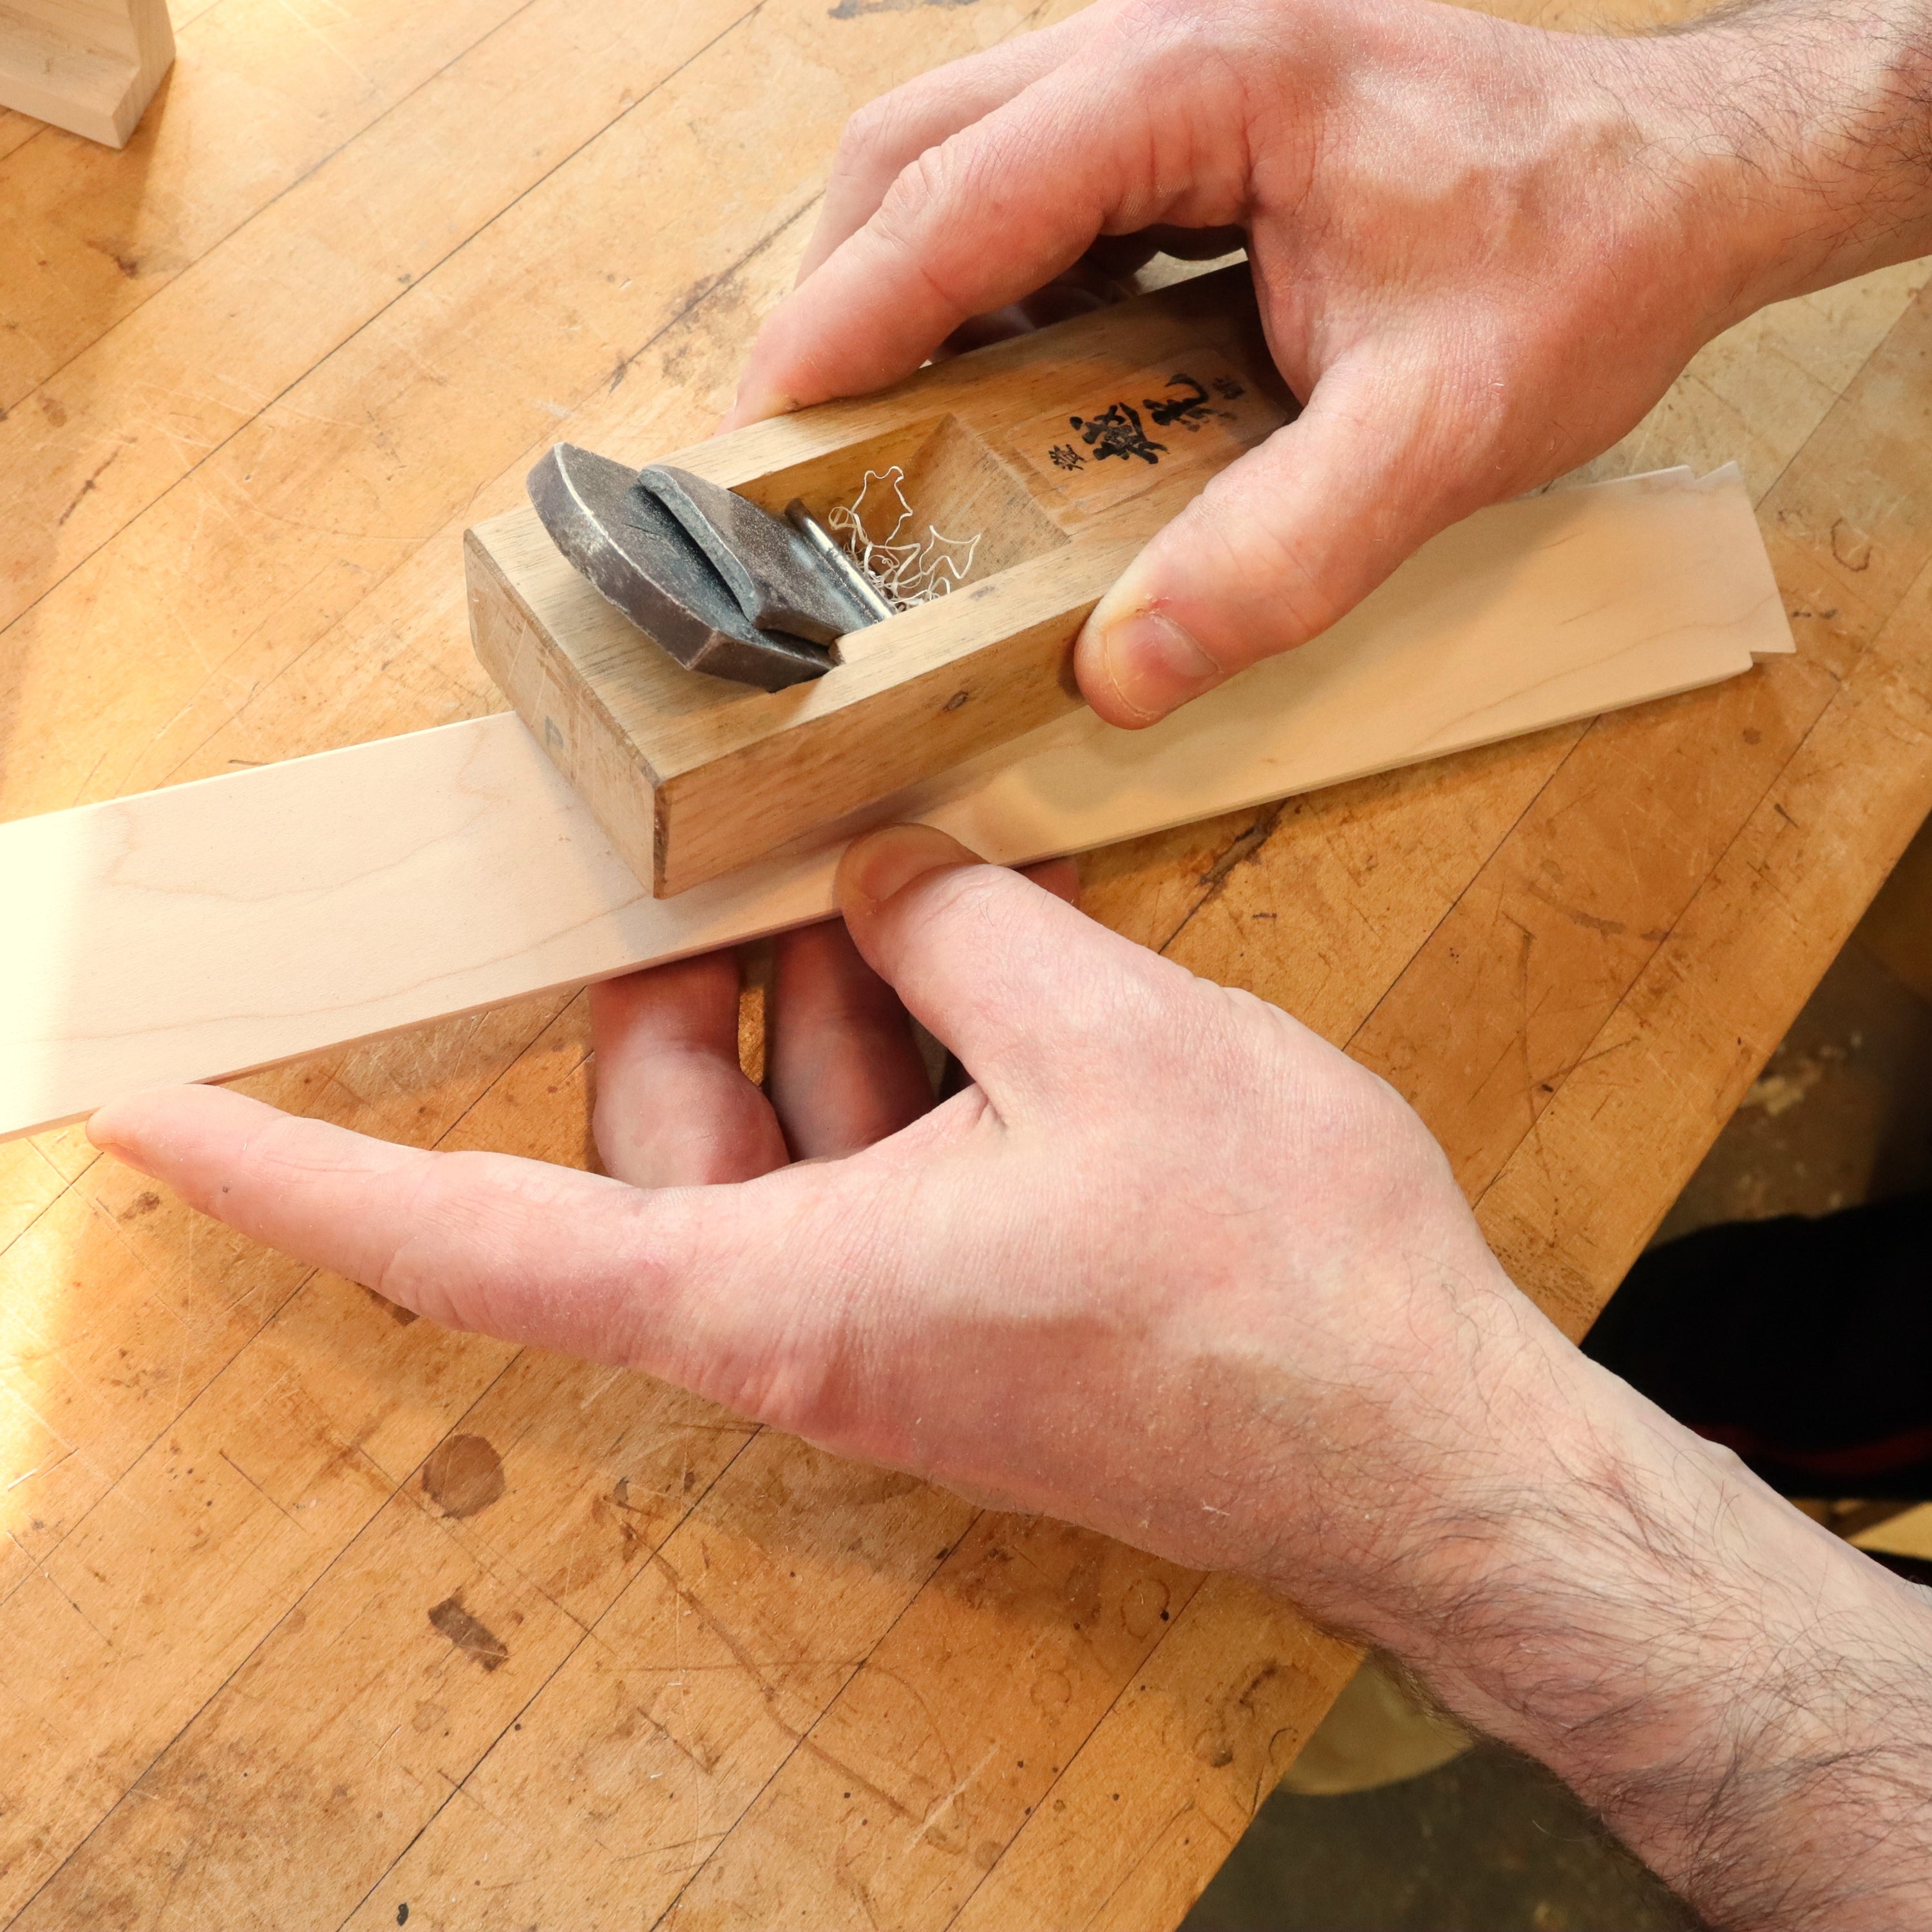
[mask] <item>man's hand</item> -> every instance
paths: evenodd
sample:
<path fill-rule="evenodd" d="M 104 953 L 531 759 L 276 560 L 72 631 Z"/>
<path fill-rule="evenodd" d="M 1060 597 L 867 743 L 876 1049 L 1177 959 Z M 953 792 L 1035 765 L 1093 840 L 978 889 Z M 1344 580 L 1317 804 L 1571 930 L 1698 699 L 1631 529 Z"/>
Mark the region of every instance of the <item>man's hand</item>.
<path fill-rule="evenodd" d="M 1066 22 L 939 70 L 869 105 L 850 124 L 797 288 L 762 331 L 731 421 L 746 422 L 902 378 L 975 317 L 1030 301 L 1034 320 L 1082 302 L 1080 272 L 1130 267 L 1158 248 L 1209 254 L 1246 240 L 1271 350 L 1304 412 L 1224 472 L 1144 550 L 1090 619 L 1076 653 L 1084 694 L 1110 722 L 1144 726 L 1256 660 L 1306 641 L 1349 609 L 1432 534 L 1477 508 L 1544 483 L 1604 450 L 1639 421 L 1705 340 L 1759 305 L 1932 248 L 1932 111 L 1923 0 L 1776 0 L 1685 32 L 1622 40 L 1554 33 L 1405 0 L 1102 0 Z"/>
<path fill-rule="evenodd" d="M 816 1442 L 1006 1505 L 1070 1517 L 1190 1564 L 1244 1570 L 1405 1658 L 1464 1717 L 1545 1759 L 1714 1919 L 1793 1929 L 1917 1924 L 1932 1857 L 1928 1606 L 1574 1351 L 1502 1275 L 1428 1133 L 1393 1091 L 1275 1008 L 1201 981 L 1083 919 L 1063 868 L 1035 882 L 984 866 L 938 832 L 902 827 L 860 842 L 839 874 L 846 922 L 792 935 L 781 946 L 768 1100 L 738 1070 L 736 967 L 720 955 L 641 974 L 596 990 L 596 1135 L 608 1178 L 494 1155 L 406 1150 L 208 1088 L 176 1089 L 116 1103 L 90 1124 L 96 1142 L 235 1226 L 446 1322 L 650 1370 Z M 976 1084 L 935 1106 L 898 999 L 962 1058 Z"/>
<path fill-rule="evenodd" d="M 1491 1455 L 1498 1428 L 1534 1430 L 1512 1378 L 1478 1388 L 1478 1360 L 1541 1360 L 1541 1377 L 1594 1374 L 1501 1275 L 1428 1132 L 1393 1090 L 1274 1007 L 1205 982 L 1096 925 L 1039 883 L 986 866 L 936 830 L 904 827 L 854 847 L 840 873 L 847 919 L 780 941 L 766 1096 L 739 1071 L 736 962 L 716 954 L 595 988 L 597 1142 L 608 1178 L 494 1155 L 406 1151 L 208 1088 L 119 1102 L 94 1117 L 94 1138 L 248 1233 L 346 1274 L 440 1322 L 647 1370 L 830 1448 L 1022 1508 L 1080 1520 L 1194 1564 L 1268 1571 L 1320 1558 L 1332 1579 L 1298 1578 L 1335 1616 L 1358 1612 L 1348 1576 L 1390 1558 L 1388 1497 L 1436 1484 L 1473 1444 Z M 976 1084 L 936 1106 L 905 1016 L 908 1009 L 958 1054 Z"/>

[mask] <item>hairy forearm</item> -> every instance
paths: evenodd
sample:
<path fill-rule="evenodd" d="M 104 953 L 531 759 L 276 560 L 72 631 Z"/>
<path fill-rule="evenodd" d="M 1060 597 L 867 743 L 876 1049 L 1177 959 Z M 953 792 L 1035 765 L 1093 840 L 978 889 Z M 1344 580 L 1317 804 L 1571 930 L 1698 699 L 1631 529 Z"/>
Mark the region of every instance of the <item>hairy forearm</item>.
<path fill-rule="evenodd" d="M 1652 97 L 1659 145 L 1699 179 L 1696 219 L 1732 238 L 1730 309 L 1738 316 L 1760 305 L 1932 251 L 1932 0 L 1746 0 L 1629 47 Z"/>
<path fill-rule="evenodd" d="M 1556 1413 L 1514 1435 L 1519 1449 L 1416 1531 L 1406 1563 L 1391 1567 L 1382 1627 L 1374 1630 L 1459 1714 L 1547 1762 L 1714 1924 L 1742 1928 L 1919 1926 L 1932 1883 L 1932 1597 L 1904 1583 L 1791 1510 L 1728 1455 L 1683 1431 L 1616 1380 L 1583 1364 Z"/>

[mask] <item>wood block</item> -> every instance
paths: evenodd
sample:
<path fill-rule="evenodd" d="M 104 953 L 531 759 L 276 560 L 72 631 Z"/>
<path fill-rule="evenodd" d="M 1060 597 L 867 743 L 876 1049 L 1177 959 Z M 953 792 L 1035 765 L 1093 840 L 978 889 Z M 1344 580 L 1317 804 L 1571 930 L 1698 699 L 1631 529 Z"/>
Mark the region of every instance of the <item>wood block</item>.
<path fill-rule="evenodd" d="M 8 0 L 0 6 L 0 104 L 118 149 L 126 144 L 174 57 L 174 40 L 165 0 Z"/>
<path fill-rule="evenodd" d="M 466 555 L 472 632 L 478 657 L 633 868 L 664 896 L 715 878 L 875 800 L 1079 707 L 1067 660 L 1080 624 L 1138 548 L 1221 467 L 1292 418 L 1296 409 L 1267 354 L 1246 268 L 1240 266 L 932 368 L 874 398 L 822 406 L 732 434 L 666 459 L 736 490 L 777 514 L 796 496 L 822 518 L 896 465 L 920 526 L 980 541 L 955 592 L 842 640 L 835 669 L 814 682 L 771 694 L 683 670 L 576 574 L 527 509 L 481 524 L 467 533 Z"/>

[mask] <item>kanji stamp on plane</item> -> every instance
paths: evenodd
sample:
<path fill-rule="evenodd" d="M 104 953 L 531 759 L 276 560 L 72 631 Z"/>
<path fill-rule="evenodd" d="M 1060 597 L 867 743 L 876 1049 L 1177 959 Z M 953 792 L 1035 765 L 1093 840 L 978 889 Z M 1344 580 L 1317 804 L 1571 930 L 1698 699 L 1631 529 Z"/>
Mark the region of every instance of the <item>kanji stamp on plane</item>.
<path fill-rule="evenodd" d="M 1254 446 L 1288 419 L 1288 412 L 1223 355 L 1212 350 L 1185 351 L 1172 362 L 1154 364 L 1114 379 L 1081 406 L 1056 409 L 1023 424 L 1014 435 L 1013 453 L 1041 478 L 1050 495 L 1066 508 L 1086 513 L 1138 494 L 1179 471 L 1208 462 L 1218 467 L 1236 450 Z"/>

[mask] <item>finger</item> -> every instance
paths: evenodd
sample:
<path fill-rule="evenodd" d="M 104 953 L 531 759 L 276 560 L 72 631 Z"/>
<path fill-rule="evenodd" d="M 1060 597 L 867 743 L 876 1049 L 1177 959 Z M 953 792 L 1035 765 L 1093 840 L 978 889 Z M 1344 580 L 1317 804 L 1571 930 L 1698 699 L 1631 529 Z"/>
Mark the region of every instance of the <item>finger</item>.
<path fill-rule="evenodd" d="M 841 1157 L 894 1133 L 930 1109 L 934 1097 L 906 1013 L 896 994 L 862 959 L 843 923 L 833 920 L 786 934 L 778 940 L 772 1016 L 767 1027 L 769 1076 L 773 1107 L 794 1156 L 801 1159 Z"/>
<path fill-rule="evenodd" d="M 441 1154 L 392 1145 L 323 1122 L 291 1117 L 236 1093 L 193 1086 L 136 1095 L 101 1108 L 88 1124 L 88 1136 L 106 1151 L 171 1186 L 192 1204 L 256 1239 L 356 1281 L 447 1326 L 477 1330 L 608 1360 L 657 1360 L 664 1350 L 648 1339 L 672 1282 L 692 1276 L 698 1220 L 687 1204 L 708 1196 L 686 1190 L 646 1197 L 614 1180 L 502 1155 Z"/>
<path fill-rule="evenodd" d="M 836 886 L 838 902 L 858 949 L 923 1026 L 956 1054 L 1002 1113 L 1039 1103 L 1072 1079 L 1106 1062 L 1138 1025 L 1155 1022 L 1192 976 L 1084 917 L 1060 894 L 1078 890 L 1071 868 L 1056 867 L 1041 886 L 1015 872 L 986 865 L 950 836 L 926 826 L 890 826 L 857 839 L 842 858 Z"/>
<path fill-rule="evenodd" d="M 909 374 L 968 319 L 1019 301 L 1070 268 L 1104 230 L 1144 226 L 1175 190 L 1162 182 L 1148 152 L 1163 145 L 1148 136 L 1145 103 L 1120 104 L 1133 78 L 1104 80 L 1091 61 L 1069 62 L 938 146 L 926 150 L 897 176 L 874 214 L 778 307 L 755 343 L 731 420 L 748 423 L 827 398 L 864 394 Z"/>
<path fill-rule="evenodd" d="M 590 988 L 589 995 L 595 1051 L 593 1133 L 607 1173 L 639 1187 L 712 1184 L 748 1179 L 784 1164 L 788 1156 L 777 1119 L 764 1094 L 741 1071 L 738 1050 L 739 973 L 736 958 L 725 952 L 624 976 Z"/>
<path fill-rule="evenodd" d="M 1438 530 L 1490 499 L 1477 469 L 1453 445 L 1454 416 L 1429 376 L 1359 362 L 1324 374 L 1302 416 L 1214 477 L 1199 496 L 1150 542 L 1092 612 L 1076 644 L 1075 669 L 1087 701 L 1108 722 L 1129 728 L 1149 725 L 1256 661 L 1299 646 L 1336 622 Z"/>
<path fill-rule="evenodd" d="M 934 354 L 935 362 L 1111 306 L 1134 292 L 1130 286 L 1102 274 L 1084 257 L 1072 268 L 1016 302 L 988 314 L 969 317 Z"/>
<path fill-rule="evenodd" d="M 874 214 L 898 175 L 918 156 L 1007 102 L 1056 67 L 1092 33 L 1100 9 L 1088 9 L 1065 22 L 1016 38 L 941 67 L 869 103 L 853 116 L 842 139 L 828 182 L 821 214 L 802 260 L 797 278 L 801 283 Z"/>
<path fill-rule="evenodd" d="M 1078 869 L 1072 860 L 1065 858 L 1044 862 L 1022 868 L 1021 875 L 1070 906 L 1078 907 L 1081 896 Z M 972 1084 L 972 1077 L 956 1053 L 948 1050 L 940 1072 L 937 1098 L 940 1101 L 947 1100 Z"/>

